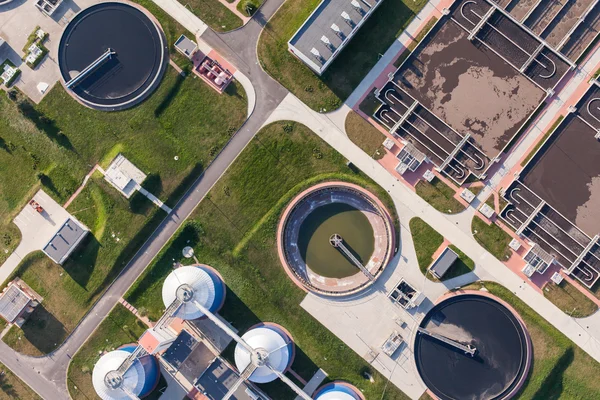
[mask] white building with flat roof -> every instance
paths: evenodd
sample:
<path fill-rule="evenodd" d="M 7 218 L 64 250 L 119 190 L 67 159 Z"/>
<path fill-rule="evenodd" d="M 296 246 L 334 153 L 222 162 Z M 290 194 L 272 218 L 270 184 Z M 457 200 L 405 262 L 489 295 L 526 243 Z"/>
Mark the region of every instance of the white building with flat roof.
<path fill-rule="evenodd" d="M 88 233 L 88 229 L 76 219 L 74 217 L 70 216 L 60 227 L 54 235 L 43 248 L 42 251 L 55 262 L 60 265 L 62 265 Z"/>
<path fill-rule="evenodd" d="M 380 4 L 384 0 L 323 0 L 288 42 L 288 50 L 313 70 L 316 74 L 320 75 L 324 72 Z"/>
<path fill-rule="evenodd" d="M 105 180 L 108 182 L 127 198 L 130 198 L 140 186 L 145 179 L 147 175 L 145 174 L 126 158 L 122 154 L 118 154 L 106 170 L 104 176 Z"/>

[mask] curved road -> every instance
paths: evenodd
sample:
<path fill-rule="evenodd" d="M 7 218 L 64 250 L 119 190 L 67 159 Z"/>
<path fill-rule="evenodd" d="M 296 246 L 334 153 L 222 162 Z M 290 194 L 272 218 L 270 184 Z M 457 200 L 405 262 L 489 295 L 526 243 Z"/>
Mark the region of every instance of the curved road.
<path fill-rule="evenodd" d="M 153 233 L 67 339 L 55 352 L 43 357 L 32 357 L 19 354 L 0 340 L 0 361 L 45 399 L 68 399 L 67 380 L 67 370 L 71 358 L 79 349 L 163 247 L 250 141 L 272 112 L 289 92 L 267 75 L 258 64 L 256 45 L 264 24 L 285 0 L 268 0 L 247 25 L 233 32 L 219 35 L 209 29 L 201 36 L 209 45 L 222 54 L 250 79 L 256 93 L 256 102 L 254 112 L 203 173 L 165 219 Z"/>

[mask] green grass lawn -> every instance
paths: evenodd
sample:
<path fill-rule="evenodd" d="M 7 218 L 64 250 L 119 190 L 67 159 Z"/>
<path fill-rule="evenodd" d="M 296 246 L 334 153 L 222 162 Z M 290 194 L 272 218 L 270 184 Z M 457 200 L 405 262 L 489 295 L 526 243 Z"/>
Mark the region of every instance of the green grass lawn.
<path fill-rule="evenodd" d="M 41 252 L 35 253 L 25 258 L 15 273 L 28 283 L 32 288 L 45 299 L 21 328 L 13 327 L 3 339 L 8 345 L 25 354 L 38 355 L 49 353 L 61 344 L 96 299 L 121 270 L 125 264 L 166 214 L 144 197 L 138 194 L 127 200 L 99 176 L 95 174 L 86 187 L 67 209 L 90 229 L 91 233 L 63 266 L 57 265 Z"/>
<path fill-rule="evenodd" d="M 242 26 L 243 25 L 243 21 L 224 5 L 217 0 L 177 0 L 214 30 L 218 32 L 224 32 L 233 30 Z"/>
<path fill-rule="evenodd" d="M 96 399 L 97 396 L 92 385 L 91 375 L 95 364 L 104 352 L 112 351 L 125 344 L 136 342 L 139 337 L 145 330 L 146 326 L 124 307 L 118 303 L 111 312 L 98 327 L 85 343 L 73 357 L 69 365 L 67 379 L 68 390 L 73 399 Z"/>
<path fill-rule="evenodd" d="M 236 9 L 244 15 L 248 17 L 251 17 L 258 9 L 263 4 L 264 0 L 242 0 L 237 3 Z M 233 2 L 234 1 L 226 0 L 229 2 Z"/>
<path fill-rule="evenodd" d="M 453 214 L 463 211 L 465 208 L 459 201 L 454 198 L 455 191 L 441 180 L 436 177 L 432 181 L 431 183 L 423 180 L 418 182 L 416 186 L 416 193 L 436 209 L 442 213 Z"/>
<path fill-rule="evenodd" d="M 321 0 L 287 0 L 267 24 L 261 35 L 258 47 L 258 54 L 261 64 L 266 71 L 311 108 L 318 111 L 326 110 L 330 111 L 339 107 L 358 85 L 392 43 L 398 37 L 415 15 L 426 4 L 424 0 L 406 0 L 385 0 L 365 23 L 323 75 L 319 77 L 287 50 L 287 43 L 317 6 Z"/>
<path fill-rule="evenodd" d="M 100 162 L 105 165 L 120 151 L 149 176 L 143 186 L 172 207 L 245 120 L 247 109 L 246 94 L 236 82 L 221 96 L 197 78 L 180 76 L 173 68 L 169 68 L 159 88 L 150 98 L 137 107 L 124 111 L 111 113 L 92 110 L 79 104 L 60 85 L 56 85 L 39 105 L 34 106 L 20 95 L 13 101 L 0 92 L 0 136 L 4 145 L 0 149 L 0 235 L 1 262 L 19 242 L 18 229 L 10 222 L 40 186 L 61 205 L 69 198 L 95 163 Z M 14 328 L 3 340 L 29 355 L 49 352 L 66 336 L 100 293 L 122 268 L 165 214 L 139 194 L 128 201 L 100 179 L 95 179 L 68 209 L 93 231 L 78 251 L 62 268 L 42 256 L 34 255 L 21 263 L 18 274 L 46 299 L 44 303 L 22 330 Z"/>
<path fill-rule="evenodd" d="M 41 400 L 41 398 L 28 386 L 15 375 L 13 374 L 11 370 L 2 364 L 0 364 L 0 400 Z"/>
<path fill-rule="evenodd" d="M 477 242 L 498 259 L 501 261 L 505 261 L 510 258 L 511 252 L 508 246 L 511 240 L 511 236 L 503 230 L 497 225 L 493 223 L 489 225 L 480 218 L 475 216 L 472 221 L 472 233 Z"/>
<path fill-rule="evenodd" d="M 490 282 L 484 282 L 485 287 L 491 293 L 508 302 L 520 314 L 526 325 L 532 340 L 534 356 L 533 366 L 525 385 L 516 397 L 520 400 L 583 400 L 600 398 L 600 382 L 597 378 L 600 373 L 600 365 L 586 353 L 539 315 L 509 290 L 498 284 Z M 478 289 L 482 286 L 478 283 L 466 287 L 473 289 Z"/>
<path fill-rule="evenodd" d="M 223 276 L 228 288 L 225 304 L 221 312 L 224 318 L 242 332 L 260 321 L 272 321 L 283 325 L 291 332 L 298 347 L 293 369 L 305 379 L 309 379 L 319 366 L 333 379 L 343 379 L 353 383 L 363 390 L 367 398 L 380 398 L 386 384 L 385 378 L 374 371 L 366 362 L 298 305 L 306 294 L 290 280 L 280 264 L 276 248 L 276 229 L 280 214 L 288 202 L 300 191 L 320 181 L 335 179 L 342 179 L 365 186 L 379 197 L 394 213 L 390 197 L 362 173 L 355 173 L 345 165 L 345 159 L 306 127 L 297 123 L 277 122 L 262 129 L 200 204 L 190 219 L 127 293 L 126 299 L 137 307 L 146 309 L 150 318 L 156 320 L 164 309 L 160 296 L 163 281 L 171 270 L 173 260 L 188 263 L 181 255 L 182 247 L 192 245 L 199 260 L 216 268 Z M 275 399 L 292 399 L 296 396 L 284 385 L 277 383 L 260 386 Z M 388 385 L 385 399 L 405 399 L 406 397 L 393 386 Z M 372 384 L 363 378 L 361 373 L 368 370 L 376 380 Z"/>
<path fill-rule="evenodd" d="M 428 268 L 433 261 L 433 255 L 442 244 L 444 240 L 443 236 L 420 218 L 416 217 L 410 220 L 409 225 L 417 257 L 418 264 L 421 271 L 429 280 L 437 282 L 440 281 L 430 273 L 428 273 Z M 442 281 L 454 278 L 472 271 L 475 266 L 474 262 L 458 248 L 453 245 L 448 246 L 460 256 L 451 267 L 444 275 Z"/>
<path fill-rule="evenodd" d="M 548 283 L 543 290 L 544 296 L 548 299 L 564 312 L 573 317 L 578 318 L 586 317 L 594 313 L 598 310 L 598 306 L 574 286 L 565 280 L 559 285 Z"/>
<path fill-rule="evenodd" d="M 382 145 L 382 144 L 386 137 L 372 125 L 355 112 L 351 111 L 347 116 L 345 123 L 345 129 L 347 134 L 351 141 L 376 160 L 381 159 L 385 154 L 385 150 Z"/>

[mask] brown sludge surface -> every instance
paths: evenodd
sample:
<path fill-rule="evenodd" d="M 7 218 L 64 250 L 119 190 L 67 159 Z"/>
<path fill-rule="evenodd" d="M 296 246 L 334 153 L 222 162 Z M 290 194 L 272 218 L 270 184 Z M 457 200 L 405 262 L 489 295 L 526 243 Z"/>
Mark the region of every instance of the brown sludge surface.
<path fill-rule="evenodd" d="M 600 143 L 594 138 L 595 132 L 584 122 L 575 115 L 571 115 L 559 131 L 554 134 L 549 146 L 544 148 L 524 177 L 523 182 L 532 190 L 545 200 L 567 218 L 592 237 L 600 231 L 600 163 Z"/>
<path fill-rule="evenodd" d="M 467 33 L 452 21 L 447 21 L 437 32 L 433 33 L 426 44 L 415 52 L 396 75 L 395 82 L 422 104 L 455 129 L 462 134 L 472 134 L 477 144 L 488 157 L 495 157 L 516 133 L 521 126 L 544 98 L 544 92 L 512 67 L 482 45 L 476 45 L 468 40 Z"/>

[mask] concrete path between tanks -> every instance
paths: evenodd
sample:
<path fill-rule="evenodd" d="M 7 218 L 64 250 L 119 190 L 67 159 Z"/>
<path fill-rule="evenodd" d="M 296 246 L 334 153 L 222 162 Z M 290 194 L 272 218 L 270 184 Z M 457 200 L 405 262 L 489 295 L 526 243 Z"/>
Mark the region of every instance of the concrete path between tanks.
<path fill-rule="evenodd" d="M 208 25 L 195 15 L 187 8 L 177 0 L 153 0 L 159 7 L 176 20 L 185 28 L 197 36 L 201 36 L 208 28 Z"/>

